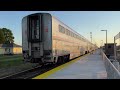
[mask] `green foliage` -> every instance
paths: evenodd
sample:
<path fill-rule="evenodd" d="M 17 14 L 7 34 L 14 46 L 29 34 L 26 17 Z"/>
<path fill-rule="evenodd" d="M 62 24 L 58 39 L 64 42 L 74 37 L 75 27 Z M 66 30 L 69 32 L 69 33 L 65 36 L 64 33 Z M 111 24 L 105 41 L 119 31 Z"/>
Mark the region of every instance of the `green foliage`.
<path fill-rule="evenodd" d="M 5 38 L 2 30 L 0 28 L 0 44 L 5 43 Z"/>
<path fill-rule="evenodd" d="M 1 31 L 3 32 L 4 38 L 5 38 L 4 43 L 13 43 L 14 42 L 14 38 L 13 34 L 11 30 L 6 28 L 2 28 Z"/>

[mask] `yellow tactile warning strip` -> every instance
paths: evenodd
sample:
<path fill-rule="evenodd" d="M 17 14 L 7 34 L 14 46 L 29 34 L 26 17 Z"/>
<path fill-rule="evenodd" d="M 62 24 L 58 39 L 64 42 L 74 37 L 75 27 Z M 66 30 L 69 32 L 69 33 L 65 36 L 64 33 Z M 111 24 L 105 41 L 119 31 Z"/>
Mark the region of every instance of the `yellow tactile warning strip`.
<path fill-rule="evenodd" d="M 85 57 L 85 56 L 90 54 L 91 53 L 87 54 L 78 58 L 75 59 L 69 62 L 59 66 L 51 70 L 44 73 L 33 78 L 31 79 L 44 79 L 54 73 L 58 71 L 59 70 L 63 69 L 69 65 L 77 61 L 78 60 L 80 60 L 80 58 Z"/>

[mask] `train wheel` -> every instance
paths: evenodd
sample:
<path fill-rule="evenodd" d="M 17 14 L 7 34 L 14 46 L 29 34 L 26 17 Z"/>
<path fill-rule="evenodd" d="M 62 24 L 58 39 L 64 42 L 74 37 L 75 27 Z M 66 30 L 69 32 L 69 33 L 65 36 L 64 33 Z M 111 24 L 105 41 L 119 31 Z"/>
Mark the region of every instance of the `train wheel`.
<path fill-rule="evenodd" d="M 68 55 L 66 55 L 65 58 L 65 62 L 68 62 Z"/>
<path fill-rule="evenodd" d="M 67 55 L 67 63 L 69 60 L 70 55 Z"/>
<path fill-rule="evenodd" d="M 57 64 L 61 64 L 62 62 L 62 57 L 58 57 Z"/>
<path fill-rule="evenodd" d="M 65 63 L 66 61 L 66 56 L 63 56 L 62 59 L 62 63 Z"/>

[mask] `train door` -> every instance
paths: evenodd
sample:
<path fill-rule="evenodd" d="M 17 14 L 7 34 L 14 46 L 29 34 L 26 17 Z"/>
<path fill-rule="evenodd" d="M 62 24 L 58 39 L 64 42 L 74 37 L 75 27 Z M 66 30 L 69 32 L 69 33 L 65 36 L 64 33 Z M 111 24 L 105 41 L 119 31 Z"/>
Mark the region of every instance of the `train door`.
<path fill-rule="evenodd" d="M 41 58 L 39 57 L 43 56 L 43 52 L 42 37 L 42 19 L 41 15 L 36 15 L 32 16 L 29 16 L 29 20 L 28 18 L 29 24 L 29 32 L 28 30 L 29 36 L 28 34 L 29 38 L 28 36 L 28 42 L 30 42 L 29 47 L 32 47 L 30 48 L 29 49 L 29 54 L 32 54 L 30 56 L 33 58 Z"/>

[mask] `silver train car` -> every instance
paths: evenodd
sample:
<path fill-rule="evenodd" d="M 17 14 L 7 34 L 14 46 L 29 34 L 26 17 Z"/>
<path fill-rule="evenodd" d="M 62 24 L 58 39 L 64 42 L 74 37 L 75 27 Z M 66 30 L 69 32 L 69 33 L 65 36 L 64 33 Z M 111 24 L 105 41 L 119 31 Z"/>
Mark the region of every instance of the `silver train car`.
<path fill-rule="evenodd" d="M 93 44 L 86 39 L 81 35 L 73 30 L 62 22 L 50 14 L 48 13 L 35 13 L 24 17 L 22 20 L 22 49 L 24 60 L 33 63 L 38 63 L 42 64 L 47 63 L 53 63 L 53 64 L 65 62 L 69 61 L 69 60 L 85 54 L 97 49 L 97 46 Z"/>

